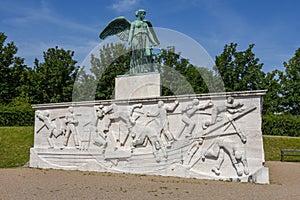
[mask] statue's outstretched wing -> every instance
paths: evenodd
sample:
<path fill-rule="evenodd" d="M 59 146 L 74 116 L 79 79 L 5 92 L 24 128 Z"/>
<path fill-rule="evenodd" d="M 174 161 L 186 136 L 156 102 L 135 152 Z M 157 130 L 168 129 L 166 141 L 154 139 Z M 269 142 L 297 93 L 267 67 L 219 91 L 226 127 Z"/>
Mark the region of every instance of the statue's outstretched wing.
<path fill-rule="evenodd" d="M 157 44 L 161 44 L 160 43 L 157 37 L 153 27 L 150 21 L 146 20 L 145 21 L 148 25 L 152 35 L 154 39 Z"/>
<path fill-rule="evenodd" d="M 110 22 L 108 24 L 100 34 L 99 36 L 101 39 L 105 39 L 106 37 L 116 35 L 122 40 L 127 41 L 128 39 L 131 22 L 124 17 L 122 16 L 114 19 Z"/>

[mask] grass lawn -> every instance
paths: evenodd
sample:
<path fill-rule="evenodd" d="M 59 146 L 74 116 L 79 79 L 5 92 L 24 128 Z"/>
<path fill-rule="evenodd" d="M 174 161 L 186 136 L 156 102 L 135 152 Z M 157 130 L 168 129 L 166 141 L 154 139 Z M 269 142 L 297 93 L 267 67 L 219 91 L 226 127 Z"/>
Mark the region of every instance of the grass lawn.
<path fill-rule="evenodd" d="M 29 157 L 30 153 L 29 149 L 33 146 L 33 142 L 34 128 L 31 126 L 27 127 L 0 127 L 0 168 L 16 167 L 21 166 L 25 164 L 29 161 Z"/>
<path fill-rule="evenodd" d="M 27 127 L 0 127 L 0 168 L 17 167 L 21 166 L 25 164 L 29 161 L 29 156 L 30 152 L 29 150 L 33 145 L 34 128 L 31 126 Z M 271 136 L 263 136 L 264 145 L 265 153 L 265 157 L 266 161 L 280 161 L 280 149 L 284 148 L 295 149 L 300 149 L 300 137 L 293 137 Z M 291 161 L 300 161 L 300 156 L 296 157 L 286 157 L 285 161 L 286 160 Z"/>
<path fill-rule="evenodd" d="M 265 154 L 265 160 L 268 161 L 280 161 L 280 149 L 300 149 L 300 137 L 296 137 L 276 136 L 268 136 L 264 135 L 263 138 Z M 296 161 L 300 162 L 300 156 L 289 156 L 284 158 L 286 162 L 287 161 Z"/>

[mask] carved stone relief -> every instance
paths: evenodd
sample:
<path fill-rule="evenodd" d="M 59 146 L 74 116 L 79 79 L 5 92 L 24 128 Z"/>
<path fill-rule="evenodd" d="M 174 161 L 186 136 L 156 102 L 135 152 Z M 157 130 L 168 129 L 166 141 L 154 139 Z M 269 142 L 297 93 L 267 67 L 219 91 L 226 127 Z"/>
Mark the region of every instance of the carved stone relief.
<path fill-rule="evenodd" d="M 58 152 L 68 152 L 73 149 L 72 155 L 81 155 L 88 156 L 88 160 L 94 160 L 104 171 L 136 173 L 165 174 L 170 175 L 199 177 L 203 176 L 214 177 L 226 177 L 230 174 L 240 179 L 253 175 L 253 168 L 249 168 L 248 139 L 253 144 L 246 129 L 242 127 L 244 122 L 250 119 L 245 116 L 252 114 L 256 116 L 258 105 L 252 105 L 249 100 L 242 104 L 242 99 L 236 100 L 230 96 L 222 100 L 192 98 L 190 99 L 180 99 L 171 101 L 162 99 L 157 101 L 128 104 L 117 103 L 93 105 L 83 109 L 75 109 L 71 106 L 59 111 L 49 109 L 36 111 L 37 124 L 41 126 L 36 129 L 37 142 L 43 139 L 41 133 L 47 137 L 49 156 Z M 90 163 L 85 160 L 79 162 Z M 160 173 L 160 169 L 167 172 Z M 51 149 L 56 150 L 51 153 Z"/>
<path fill-rule="evenodd" d="M 73 107 L 69 107 L 68 109 L 68 113 L 66 114 L 65 121 L 65 127 L 66 125 L 65 133 L 65 137 L 63 145 L 66 147 L 67 147 L 71 134 L 73 138 L 75 143 L 75 146 L 78 150 L 80 146 L 79 143 L 77 127 L 79 123 L 79 122 L 75 113 L 74 112 Z"/>
<path fill-rule="evenodd" d="M 54 148 L 53 139 L 53 138 L 57 138 L 64 135 L 65 133 L 66 128 L 64 123 L 61 120 L 61 118 L 56 118 L 50 119 L 50 113 L 49 111 L 45 111 L 41 112 L 37 111 L 36 114 L 36 118 L 37 116 L 38 120 L 42 121 L 43 125 L 40 127 L 39 128 L 36 133 L 38 134 L 45 129 L 48 134 L 48 138 L 47 139 L 49 146 L 49 148 Z"/>

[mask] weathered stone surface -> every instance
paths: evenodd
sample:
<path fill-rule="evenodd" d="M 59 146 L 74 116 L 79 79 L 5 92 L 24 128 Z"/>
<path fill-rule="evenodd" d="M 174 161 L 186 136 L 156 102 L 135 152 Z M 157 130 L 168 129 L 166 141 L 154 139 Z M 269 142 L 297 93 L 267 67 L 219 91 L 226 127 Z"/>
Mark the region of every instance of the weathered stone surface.
<path fill-rule="evenodd" d="M 110 172 L 125 173 L 149 174 L 221 180 L 229 180 L 246 182 L 269 183 L 268 169 L 264 167 L 264 154 L 261 127 L 261 116 L 262 98 L 266 91 L 239 92 L 186 96 L 146 98 L 126 100 L 119 100 L 36 105 L 35 132 L 34 146 L 31 150 L 30 163 L 31 167 Z"/>
<path fill-rule="evenodd" d="M 116 78 L 115 83 L 115 99 L 118 100 L 123 99 L 144 98 L 148 98 L 159 97 L 161 94 L 161 89 L 160 74 L 158 73 L 151 73 L 147 74 L 137 75 L 124 76 L 120 76 Z"/>

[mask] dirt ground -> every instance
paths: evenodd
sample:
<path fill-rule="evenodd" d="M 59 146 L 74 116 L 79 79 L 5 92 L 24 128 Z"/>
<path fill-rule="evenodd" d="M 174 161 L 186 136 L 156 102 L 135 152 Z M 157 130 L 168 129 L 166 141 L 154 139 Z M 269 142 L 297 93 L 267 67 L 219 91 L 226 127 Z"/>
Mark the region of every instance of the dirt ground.
<path fill-rule="evenodd" d="M 113 199 L 111 200 L 120 199 L 124 200 L 131 199 L 148 200 L 157 199 L 178 199 L 182 200 L 219 199 L 278 199 L 282 200 L 295 199 L 300 200 L 300 163 L 282 162 L 267 162 L 265 166 L 269 167 L 270 175 L 270 184 L 266 185 L 247 183 L 242 183 L 215 181 L 156 176 L 134 175 L 89 172 L 33 169 L 25 167 L 21 168 L 0 169 L 0 199 L 6 200 L 15 199 L 80 199 Z"/>

